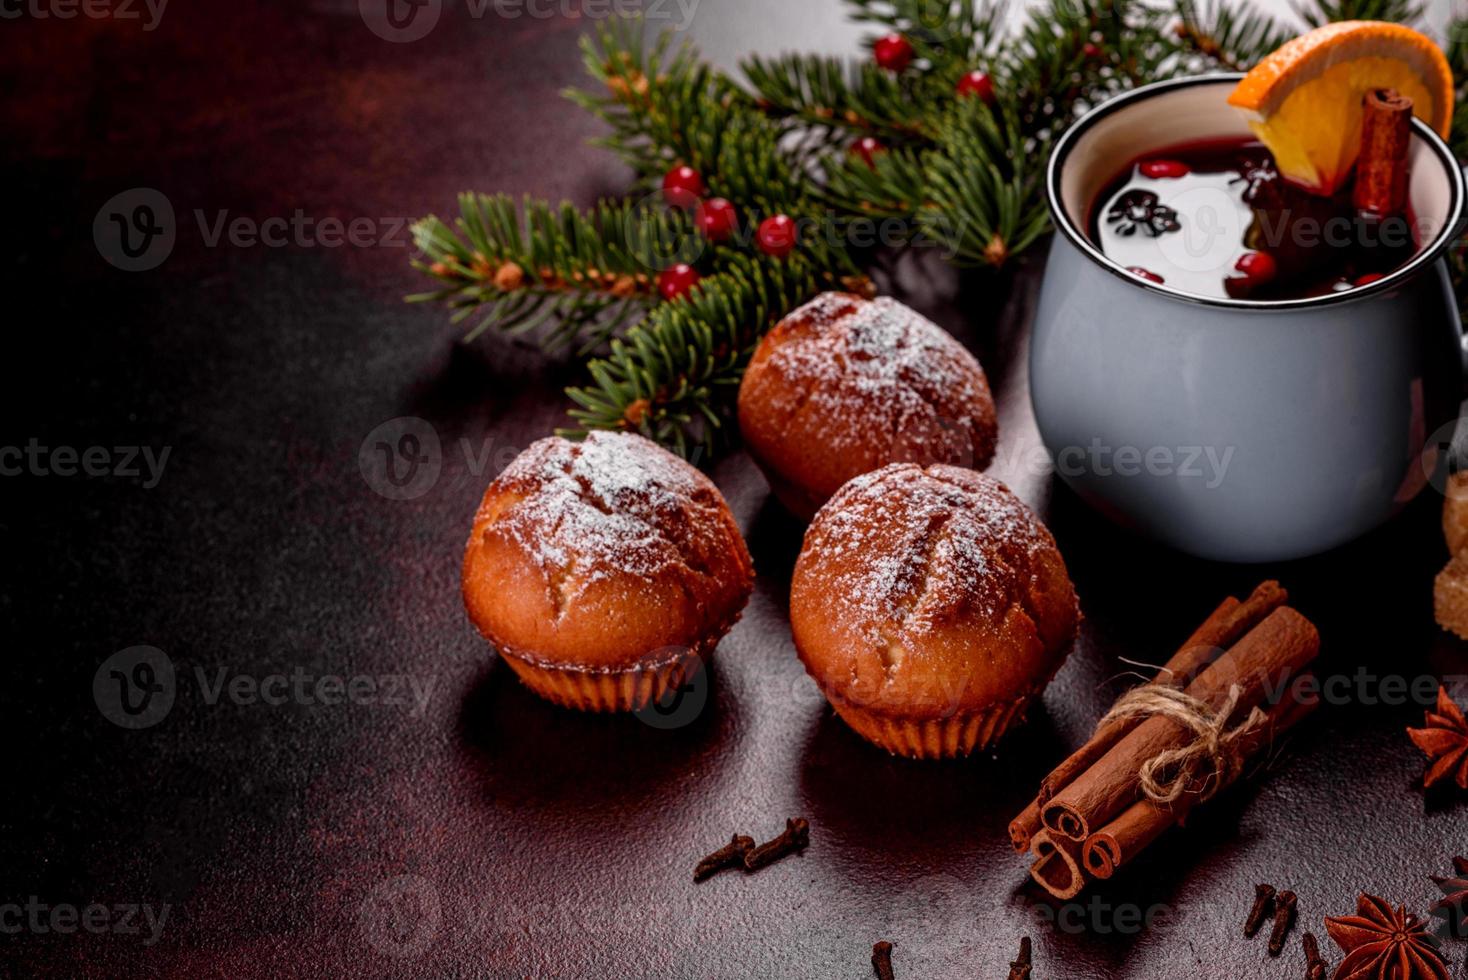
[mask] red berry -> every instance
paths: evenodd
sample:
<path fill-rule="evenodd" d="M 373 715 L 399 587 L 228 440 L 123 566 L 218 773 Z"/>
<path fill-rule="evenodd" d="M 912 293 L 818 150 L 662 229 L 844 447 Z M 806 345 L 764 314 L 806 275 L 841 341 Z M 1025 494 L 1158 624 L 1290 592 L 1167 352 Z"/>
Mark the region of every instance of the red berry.
<path fill-rule="evenodd" d="M 1082 52 L 1085 57 L 1090 60 L 1099 60 L 1103 57 L 1104 53 L 1103 49 L 1098 45 L 1092 42 L 1088 42 L 1082 47 Z"/>
<path fill-rule="evenodd" d="M 773 257 L 783 258 L 789 255 L 795 248 L 797 239 L 797 225 L 789 216 L 781 214 L 766 219 L 760 224 L 757 234 L 757 240 L 760 250 Z"/>
<path fill-rule="evenodd" d="M 1140 267 L 1128 267 L 1126 271 L 1142 279 L 1158 284 L 1164 284 L 1165 281 L 1163 277 L 1144 268 Z"/>
<path fill-rule="evenodd" d="M 1358 288 L 1369 285 L 1385 278 L 1385 274 L 1374 273 L 1370 273 L 1361 276 L 1354 281 L 1353 285 Z"/>
<path fill-rule="evenodd" d="M 1259 285 L 1273 280 L 1277 273 L 1277 265 L 1273 257 L 1263 252 L 1249 252 L 1242 256 L 1236 263 L 1235 267 L 1250 284 Z"/>
<path fill-rule="evenodd" d="M 876 138 L 868 136 L 858 140 L 851 146 L 851 153 L 863 159 L 869 167 L 875 168 L 875 157 L 880 154 L 886 152 L 886 147 Z"/>
<path fill-rule="evenodd" d="M 878 65 L 887 70 L 897 73 L 904 71 L 911 64 L 915 53 L 911 44 L 902 34 L 892 34 L 881 38 L 874 44 L 874 56 Z"/>
<path fill-rule="evenodd" d="M 706 192 L 706 187 L 700 173 L 691 167 L 685 165 L 675 167 L 667 172 L 662 183 L 662 189 L 669 203 L 680 208 L 691 209 Z"/>
<path fill-rule="evenodd" d="M 725 198 L 714 198 L 703 202 L 699 205 L 695 214 L 695 224 L 711 242 L 721 242 L 729 238 L 736 230 L 738 218 L 734 205 Z"/>
<path fill-rule="evenodd" d="M 994 85 L 989 75 L 981 71 L 976 70 L 966 73 L 958 82 L 956 91 L 959 97 L 976 96 L 986 103 L 993 103 L 995 98 Z"/>
<path fill-rule="evenodd" d="M 658 278 L 658 289 L 663 298 L 670 301 L 678 299 L 686 294 L 699 283 L 701 276 L 697 271 L 687 264 L 678 264 L 661 272 Z"/>
<path fill-rule="evenodd" d="M 1143 176 L 1154 179 L 1176 179 L 1186 176 L 1191 172 L 1188 165 L 1180 161 L 1163 159 L 1143 161 L 1138 167 Z"/>

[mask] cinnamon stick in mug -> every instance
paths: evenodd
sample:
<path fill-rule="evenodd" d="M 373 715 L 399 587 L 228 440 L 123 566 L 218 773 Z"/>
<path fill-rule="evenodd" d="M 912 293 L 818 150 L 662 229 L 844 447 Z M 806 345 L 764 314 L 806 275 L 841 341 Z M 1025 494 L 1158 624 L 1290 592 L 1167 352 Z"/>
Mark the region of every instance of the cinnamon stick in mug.
<path fill-rule="evenodd" d="M 1369 91 L 1363 99 L 1363 115 L 1361 143 L 1352 202 L 1359 213 L 1375 218 L 1395 217 L 1405 214 L 1407 198 L 1408 161 L 1413 113 L 1413 101 L 1391 89 Z"/>
<path fill-rule="evenodd" d="M 1103 756 L 1042 808 L 1042 824 L 1056 836 L 1082 842 L 1094 831 L 1103 827 L 1139 798 L 1139 770 L 1148 760 L 1186 743 L 1191 732 L 1168 717 L 1152 716 L 1142 721 Z M 1261 703 L 1267 684 L 1286 684 L 1317 655 L 1319 647 L 1319 633 L 1307 619 L 1292 609 L 1284 607 L 1275 610 L 1191 683 L 1185 692 L 1217 711 L 1223 706 L 1235 684 L 1241 691 L 1235 714 L 1239 716 Z"/>
<path fill-rule="evenodd" d="M 1232 597 L 1227 598 L 1190 637 L 1149 683 L 1177 687 L 1186 687 L 1228 647 L 1232 645 L 1288 600 L 1288 593 L 1275 581 L 1265 581 L 1242 603 Z M 1089 741 L 1042 780 L 1038 802 L 1043 805 L 1093 765 L 1127 734 L 1139 725 L 1143 719 L 1131 718 L 1104 722 Z M 1015 826 L 1011 824 L 1011 837 L 1015 838 Z"/>
<path fill-rule="evenodd" d="M 1194 782 L 1182 798 L 1170 805 L 1160 805 L 1148 799 L 1139 800 L 1108 824 L 1088 837 L 1082 852 L 1082 863 L 1086 871 L 1098 878 L 1107 879 L 1170 828 L 1184 823 L 1208 786 L 1211 776 Z M 1291 695 L 1267 711 L 1265 722 L 1241 736 L 1234 748 L 1242 761 L 1252 759 L 1315 710 L 1319 700 L 1305 702 Z M 1241 776 L 1242 770 L 1238 770 L 1213 792 L 1224 790 Z"/>

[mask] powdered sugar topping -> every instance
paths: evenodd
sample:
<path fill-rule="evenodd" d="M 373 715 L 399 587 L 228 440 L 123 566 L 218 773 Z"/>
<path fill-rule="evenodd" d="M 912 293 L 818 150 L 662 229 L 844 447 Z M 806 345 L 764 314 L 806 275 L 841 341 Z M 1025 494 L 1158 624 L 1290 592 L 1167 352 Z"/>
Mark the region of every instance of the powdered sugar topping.
<path fill-rule="evenodd" d="M 867 302 L 839 294 L 825 294 L 791 315 L 790 322 L 803 322 L 815 328 L 778 347 L 770 358 L 781 374 L 808 392 L 808 401 L 830 417 L 878 413 L 890 423 L 893 434 L 913 425 L 930 424 L 934 416 L 944 414 L 938 406 L 971 406 L 988 402 L 988 386 L 981 367 L 964 348 L 940 327 L 889 297 Z M 868 440 L 872 434 L 858 430 L 832 432 L 832 439 Z M 963 415 L 948 421 L 972 435 L 973 419 Z"/>
<path fill-rule="evenodd" d="M 712 484 L 686 462 L 634 435 L 594 432 L 579 444 L 560 439 L 541 440 L 516 459 L 496 483 L 519 498 L 495 517 L 492 530 L 512 537 L 547 575 L 548 580 L 577 590 L 594 581 L 611 576 L 653 577 L 670 566 L 701 567 L 714 542 L 717 521 L 699 520 L 700 512 L 721 500 Z"/>
<path fill-rule="evenodd" d="M 921 468 L 913 465 L 893 465 L 850 481 L 821 511 L 807 536 L 806 551 L 814 559 L 810 574 L 834 576 L 827 588 L 840 598 L 848 616 L 874 645 L 890 641 L 894 629 L 920 634 L 960 609 L 994 621 L 1010 603 L 1022 602 L 1029 586 L 1028 559 L 1037 549 L 1054 547 L 1048 533 L 1024 504 L 999 482 L 975 473 L 946 467 Z"/>

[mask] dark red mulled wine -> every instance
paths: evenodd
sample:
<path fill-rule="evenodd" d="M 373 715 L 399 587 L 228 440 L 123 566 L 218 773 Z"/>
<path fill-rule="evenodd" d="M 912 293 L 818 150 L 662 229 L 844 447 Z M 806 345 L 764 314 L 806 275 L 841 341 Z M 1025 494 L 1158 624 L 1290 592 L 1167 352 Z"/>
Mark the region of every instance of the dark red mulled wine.
<path fill-rule="evenodd" d="M 1250 139 L 1229 139 L 1174 147 L 1133 160 L 1099 195 L 1090 217 L 1090 238 L 1107 257 L 1139 277 L 1203 297 L 1266 300 L 1298 299 L 1351 290 L 1369 284 L 1398 268 L 1415 254 L 1419 245 L 1410 213 L 1385 217 L 1357 212 L 1349 183 L 1331 198 L 1312 194 L 1281 178 L 1266 147 Z"/>

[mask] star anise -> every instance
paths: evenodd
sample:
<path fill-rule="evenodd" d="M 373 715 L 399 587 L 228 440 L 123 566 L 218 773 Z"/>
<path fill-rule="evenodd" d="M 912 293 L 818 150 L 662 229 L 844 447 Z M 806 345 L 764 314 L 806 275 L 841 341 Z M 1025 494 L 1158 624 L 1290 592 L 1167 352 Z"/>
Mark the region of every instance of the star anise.
<path fill-rule="evenodd" d="M 1431 763 L 1424 776 L 1424 786 L 1430 788 L 1452 777 L 1460 789 L 1468 790 L 1468 721 L 1461 710 L 1448 695 L 1446 687 L 1440 687 L 1435 710 L 1426 712 L 1424 729 L 1406 729 L 1414 744 L 1428 756 Z"/>
<path fill-rule="evenodd" d="M 1363 894 L 1358 898 L 1357 915 L 1326 918 L 1325 923 L 1329 936 L 1347 955 L 1335 972 L 1332 980 L 1450 980 L 1448 968 L 1432 937 L 1416 916 L 1401 909 L 1394 910 L 1383 899 Z"/>
<path fill-rule="evenodd" d="M 1242 195 L 1244 201 L 1251 204 L 1255 203 L 1263 189 L 1273 184 L 1279 177 L 1272 157 L 1265 155 L 1246 157 L 1241 163 L 1238 173 L 1228 181 L 1230 186 L 1244 184 Z"/>
<path fill-rule="evenodd" d="M 1443 917 L 1449 934 L 1457 938 L 1468 938 L 1468 858 L 1460 857 L 1453 858 L 1453 864 L 1456 874 L 1451 877 L 1442 877 L 1432 876 L 1432 880 L 1437 884 L 1446 897 L 1433 907 L 1432 914 L 1436 917 Z"/>
<path fill-rule="evenodd" d="M 1132 236 L 1140 229 L 1155 238 L 1163 234 L 1180 230 L 1177 212 L 1172 208 L 1161 205 L 1158 195 L 1153 192 L 1133 189 L 1123 194 L 1108 209 L 1106 221 L 1122 236 Z"/>

